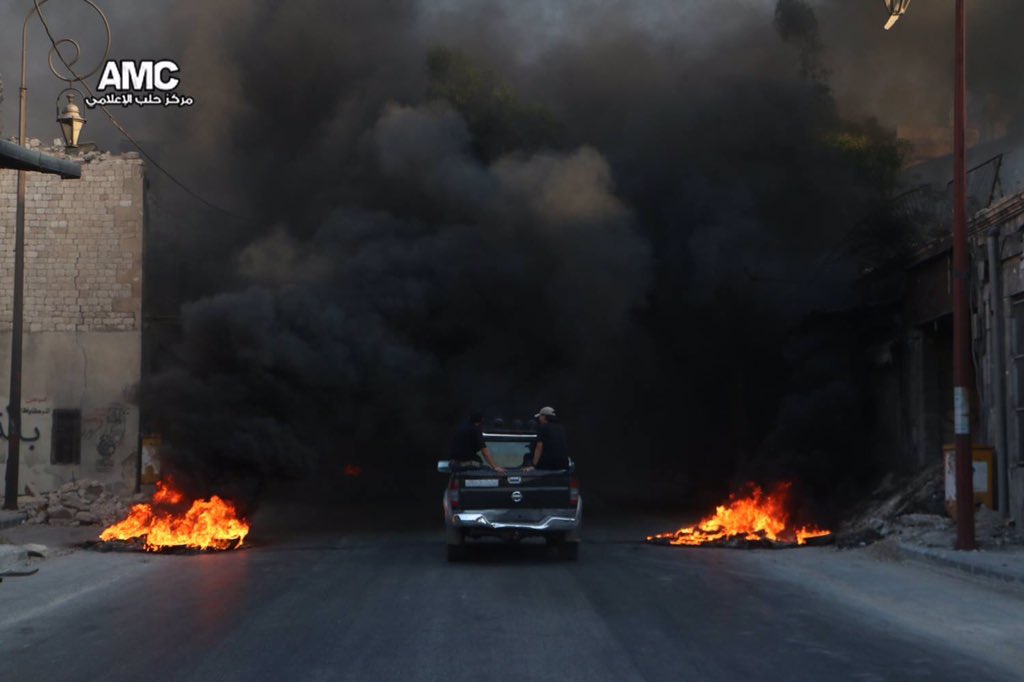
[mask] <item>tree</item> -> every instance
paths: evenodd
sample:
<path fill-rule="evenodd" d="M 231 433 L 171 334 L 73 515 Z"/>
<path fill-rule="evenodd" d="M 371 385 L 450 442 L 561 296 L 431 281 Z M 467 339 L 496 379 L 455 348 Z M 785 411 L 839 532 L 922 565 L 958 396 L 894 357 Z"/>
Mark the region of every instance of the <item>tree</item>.
<path fill-rule="evenodd" d="M 562 129 L 551 112 L 544 107 L 523 102 L 508 84 L 492 71 L 479 66 L 465 53 L 448 47 L 439 46 L 430 50 L 427 57 L 428 93 L 429 98 L 444 100 L 463 116 L 473 136 L 474 151 L 486 162 L 513 151 L 529 152 L 546 147 L 558 147 Z"/>

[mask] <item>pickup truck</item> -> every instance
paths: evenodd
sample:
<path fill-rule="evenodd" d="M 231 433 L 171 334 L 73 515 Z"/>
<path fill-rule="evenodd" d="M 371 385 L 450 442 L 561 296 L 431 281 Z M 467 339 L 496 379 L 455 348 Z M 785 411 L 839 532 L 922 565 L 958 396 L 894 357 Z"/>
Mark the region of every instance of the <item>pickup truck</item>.
<path fill-rule="evenodd" d="M 449 475 L 448 484 L 443 496 L 443 508 L 449 562 L 464 559 L 467 540 L 485 537 L 496 537 L 508 542 L 515 542 L 528 537 L 540 537 L 553 546 L 568 560 L 577 560 L 581 522 L 582 498 L 572 459 L 565 470 L 523 470 L 522 466 L 533 450 L 537 434 L 523 430 L 504 431 L 484 430 L 484 440 L 496 463 L 507 470 L 504 475 L 476 461 L 463 462 L 444 460 L 438 462 L 438 471 Z"/>

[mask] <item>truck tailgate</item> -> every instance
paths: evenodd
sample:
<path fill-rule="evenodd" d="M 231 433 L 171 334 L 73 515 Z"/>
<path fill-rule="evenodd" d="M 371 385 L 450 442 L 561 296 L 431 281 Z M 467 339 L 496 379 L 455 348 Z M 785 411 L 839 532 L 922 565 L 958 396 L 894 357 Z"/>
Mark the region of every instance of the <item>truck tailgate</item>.
<path fill-rule="evenodd" d="M 459 478 L 459 507 L 464 510 L 479 509 L 538 509 L 569 508 L 577 506 L 575 501 L 570 501 L 570 490 L 571 476 L 570 472 L 531 472 L 523 474 L 514 473 L 487 475 L 477 472 Z"/>

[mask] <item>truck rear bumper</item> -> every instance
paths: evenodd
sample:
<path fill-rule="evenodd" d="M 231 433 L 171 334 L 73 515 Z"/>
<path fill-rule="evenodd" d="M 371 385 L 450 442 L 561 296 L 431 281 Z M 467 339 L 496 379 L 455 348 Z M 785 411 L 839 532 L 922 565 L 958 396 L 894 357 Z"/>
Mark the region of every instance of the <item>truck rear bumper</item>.
<path fill-rule="evenodd" d="M 548 509 L 526 510 L 491 509 L 451 512 L 446 504 L 447 519 L 450 526 L 471 531 L 515 531 L 531 533 L 566 532 L 578 530 L 581 516 L 582 498 L 577 503 L 576 509 Z"/>

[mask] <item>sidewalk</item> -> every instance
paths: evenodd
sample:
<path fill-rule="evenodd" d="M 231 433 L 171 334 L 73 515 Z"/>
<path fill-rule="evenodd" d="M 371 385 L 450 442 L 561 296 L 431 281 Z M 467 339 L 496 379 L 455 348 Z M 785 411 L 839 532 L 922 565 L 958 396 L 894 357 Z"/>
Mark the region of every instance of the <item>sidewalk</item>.
<path fill-rule="evenodd" d="M 956 569 L 962 572 L 1017 584 L 1024 587 L 1024 547 L 1018 546 L 970 551 L 961 551 L 927 546 L 901 541 L 895 545 L 904 558 L 930 563 L 939 566 Z"/>
<path fill-rule="evenodd" d="M 54 556 L 74 552 L 84 541 L 97 540 L 102 527 L 98 525 L 66 526 L 52 526 L 44 524 L 21 524 L 16 526 L 10 527 L 2 532 L 3 540 L 12 544 L 22 546 L 32 544 L 44 545 L 51 550 L 48 556 Z"/>
<path fill-rule="evenodd" d="M 9 525 L 0 532 L 0 577 L 29 576 L 56 558 L 75 554 L 82 543 L 96 539 L 101 529 L 98 525 L 80 526 L 54 526 L 22 523 L 12 512 L 6 512 L 0 518 L 0 522 L 9 523 L 13 520 L 18 525 Z"/>

